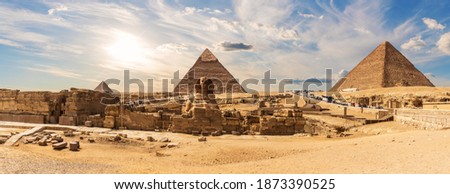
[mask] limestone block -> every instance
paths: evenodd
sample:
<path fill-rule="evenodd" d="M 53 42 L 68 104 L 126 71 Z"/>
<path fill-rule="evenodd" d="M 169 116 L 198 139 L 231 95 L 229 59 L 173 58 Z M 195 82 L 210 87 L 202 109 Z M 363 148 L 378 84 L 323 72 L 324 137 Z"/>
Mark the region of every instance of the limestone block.
<path fill-rule="evenodd" d="M 76 124 L 75 120 L 77 120 L 73 117 L 69 116 L 60 116 L 59 119 L 59 124 L 62 125 L 69 125 L 74 126 Z"/>
<path fill-rule="evenodd" d="M 205 118 L 206 114 L 206 109 L 197 107 L 194 107 L 193 110 L 193 118 Z"/>
<path fill-rule="evenodd" d="M 63 149 L 67 147 L 67 142 L 59 142 L 61 143 L 56 143 L 52 144 L 53 149 L 59 150 Z"/>
<path fill-rule="evenodd" d="M 115 117 L 113 116 L 105 116 L 104 122 L 103 123 L 103 127 L 108 128 L 115 128 Z"/>
<path fill-rule="evenodd" d="M 78 151 L 80 147 L 79 142 L 70 142 L 69 145 L 69 150 L 72 151 Z"/>
<path fill-rule="evenodd" d="M 86 127 L 93 127 L 93 122 L 91 121 L 86 121 L 85 124 Z"/>

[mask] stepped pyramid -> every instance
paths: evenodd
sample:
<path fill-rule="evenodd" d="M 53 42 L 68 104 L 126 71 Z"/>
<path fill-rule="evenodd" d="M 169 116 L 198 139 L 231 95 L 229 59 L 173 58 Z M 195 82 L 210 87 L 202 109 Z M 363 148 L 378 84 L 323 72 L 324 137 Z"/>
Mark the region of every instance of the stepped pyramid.
<path fill-rule="evenodd" d="M 93 90 L 96 91 L 103 93 L 107 93 L 112 94 L 114 93 L 104 81 L 103 81 Z"/>
<path fill-rule="evenodd" d="M 201 77 L 205 77 L 212 80 L 213 84 L 217 87 L 214 92 L 217 94 L 224 93 L 245 93 L 245 91 L 235 78 L 233 76 L 219 61 L 212 53 L 209 49 L 205 49 L 192 67 L 180 81 L 174 90 L 174 93 L 186 94 L 195 92 L 194 86 Z"/>
<path fill-rule="evenodd" d="M 381 44 L 366 57 L 343 78 L 336 83 L 330 90 L 336 92 L 348 88 L 356 88 L 360 90 L 389 87 L 412 86 L 427 86 L 434 87 L 434 85 L 404 56 L 389 42 L 386 41 Z"/>

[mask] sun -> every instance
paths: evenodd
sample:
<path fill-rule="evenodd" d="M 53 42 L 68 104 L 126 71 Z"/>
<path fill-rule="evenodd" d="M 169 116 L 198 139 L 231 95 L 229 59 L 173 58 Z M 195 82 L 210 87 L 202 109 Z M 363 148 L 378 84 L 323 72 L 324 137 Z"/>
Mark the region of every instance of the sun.
<path fill-rule="evenodd" d="M 145 47 L 138 37 L 137 37 L 132 34 L 124 32 L 118 31 L 114 33 L 114 39 L 113 43 L 105 48 L 108 54 L 114 58 L 115 59 L 120 61 L 121 62 L 140 62 L 144 60 L 145 58 Z"/>

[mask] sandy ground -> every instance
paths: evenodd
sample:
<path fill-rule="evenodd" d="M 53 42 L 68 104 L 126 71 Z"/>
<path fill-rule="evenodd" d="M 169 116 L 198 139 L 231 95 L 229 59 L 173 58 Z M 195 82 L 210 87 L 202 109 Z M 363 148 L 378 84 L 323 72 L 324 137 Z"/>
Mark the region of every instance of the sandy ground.
<path fill-rule="evenodd" d="M 22 132 L 28 130 L 24 128 L 14 128 L 4 127 L 0 127 L 0 136 L 9 136 L 12 134 L 10 133 Z"/>
<path fill-rule="evenodd" d="M 351 107 L 347 109 L 347 115 L 356 117 L 357 118 L 376 119 L 377 119 L 376 116 L 375 112 L 367 111 L 369 109 L 365 107 L 362 114 L 359 108 Z M 326 111 L 322 111 L 325 112 L 336 115 L 344 115 L 344 108 L 345 106 L 338 105 L 336 104 L 332 104 L 324 102 L 323 102 L 316 103 L 323 108 L 328 109 L 330 109 Z"/>
<path fill-rule="evenodd" d="M 125 143 L 109 142 L 106 137 L 115 134 L 92 134 L 96 139 L 96 143 L 88 143 L 85 139 L 81 141 L 81 150 L 77 152 L 72 152 L 67 149 L 55 152 L 50 146 L 43 147 L 33 144 L 20 144 L 16 147 L 7 147 L 0 144 L 0 173 L 450 173 L 450 131 L 422 131 L 394 122 L 390 122 L 356 127 L 352 132 L 351 136 L 340 138 L 335 138 L 292 136 L 238 136 L 226 135 L 218 137 L 208 137 L 206 142 L 198 142 L 196 136 L 163 132 L 118 131 L 117 133 L 127 133 L 128 137 Z M 150 135 L 156 138 L 167 137 L 180 145 L 174 148 L 160 148 L 161 142 L 150 142 L 135 139 Z M 79 135 L 65 140 L 79 140 Z"/>

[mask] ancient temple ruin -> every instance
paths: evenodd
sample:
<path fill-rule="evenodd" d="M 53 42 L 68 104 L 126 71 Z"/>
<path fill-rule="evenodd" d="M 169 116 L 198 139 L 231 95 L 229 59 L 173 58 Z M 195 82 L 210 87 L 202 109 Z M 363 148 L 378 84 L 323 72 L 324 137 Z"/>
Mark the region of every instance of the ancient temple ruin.
<path fill-rule="evenodd" d="M 0 89 L 0 121 L 9 121 L 35 123 L 45 123 L 69 125 L 83 125 L 90 115 L 104 115 L 105 105 L 100 103 L 105 94 L 97 91 L 73 88 L 70 90 L 64 90 L 60 92 L 23 92 L 18 90 Z"/>

